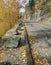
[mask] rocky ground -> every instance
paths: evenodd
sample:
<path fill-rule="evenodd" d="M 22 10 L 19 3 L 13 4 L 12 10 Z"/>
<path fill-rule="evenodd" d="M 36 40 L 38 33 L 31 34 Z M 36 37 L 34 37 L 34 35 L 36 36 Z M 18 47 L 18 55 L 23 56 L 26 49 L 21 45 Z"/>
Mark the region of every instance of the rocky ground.
<path fill-rule="evenodd" d="M 25 29 L 24 31 L 25 27 L 23 26 L 21 26 L 20 29 L 18 29 L 17 28 L 20 27 L 17 25 L 15 27 L 10 30 L 3 36 L 4 42 L 4 44 L 2 41 L 2 46 L 0 48 L 0 63 L 4 65 L 3 63 L 5 63 L 7 65 L 6 62 L 9 62 L 13 65 L 13 64 L 22 65 L 27 65 L 27 60 L 26 49 L 25 40 L 24 42 L 25 38 Z M 18 46 L 15 46 L 19 44 L 19 42 L 17 39 L 19 38 L 20 39 L 21 37 L 21 42 L 20 43 L 22 43 Z M 16 33 L 16 31 L 16 28 L 18 30 L 17 31 L 20 31 L 18 32 L 19 34 Z M 21 30 L 22 30 L 23 31 L 21 31 Z M 21 33 L 21 36 L 20 34 Z M 12 40 L 12 38 L 13 38 L 13 39 Z M 9 40 L 8 41 L 8 39 L 9 39 Z M 16 43 L 16 44 L 15 45 L 15 43 Z"/>
<path fill-rule="evenodd" d="M 6 33 L 2 38 L 3 39 L 3 42 L 1 43 L 1 47 L 0 47 L 0 65 L 7 65 L 7 63 L 9 64 L 9 63 L 11 63 L 11 65 L 14 65 L 17 64 L 17 65 L 30 65 L 31 64 L 32 65 L 33 63 L 32 63 L 32 58 L 31 58 L 30 49 L 29 49 L 29 44 L 28 44 L 27 35 L 26 35 L 26 29 L 25 29 L 25 25 L 21 23 L 18 26 L 17 25 L 7 32 Z M 3 42 L 4 42 L 4 43 Z"/>
<path fill-rule="evenodd" d="M 22 46 L 22 47 L 14 49 L 12 48 L 13 49 L 2 50 L 2 52 L 0 52 L 0 62 L 9 62 L 13 64 L 24 65 L 28 64 L 27 63 L 27 61 L 26 50 L 26 46 Z"/>
<path fill-rule="evenodd" d="M 2 38 L 3 39 L 5 43 L 3 43 L 3 40 L 0 44 L 1 44 L 0 47 L 0 65 L 7 65 L 7 63 L 12 63 L 9 65 L 16 65 L 14 64 L 21 65 L 51 65 L 51 22 L 44 23 L 46 22 L 41 23 L 37 22 L 33 22 L 27 21 L 28 22 L 23 22 L 23 24 L 21 23 L 18 25 L 17 25 L 6 33 Z"/>

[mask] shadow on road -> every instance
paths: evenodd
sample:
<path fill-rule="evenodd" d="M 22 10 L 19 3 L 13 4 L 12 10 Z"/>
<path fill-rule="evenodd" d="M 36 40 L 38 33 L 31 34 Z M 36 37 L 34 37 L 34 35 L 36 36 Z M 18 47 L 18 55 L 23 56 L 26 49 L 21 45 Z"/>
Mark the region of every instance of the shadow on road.
<path fill-rule="evenodd" d="M 42 39 L 47 37 L 49 40 L 51 37 L 51 30 L 38 30 L 40 31 L 35 31 L 34 35 L 33 36 L 37 39 Z"/>

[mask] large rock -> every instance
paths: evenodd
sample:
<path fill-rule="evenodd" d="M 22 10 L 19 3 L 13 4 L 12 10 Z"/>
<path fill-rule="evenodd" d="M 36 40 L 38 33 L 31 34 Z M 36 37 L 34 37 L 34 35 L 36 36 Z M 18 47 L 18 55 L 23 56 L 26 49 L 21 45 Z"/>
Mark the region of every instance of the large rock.
<path fill-rule="evenodd" d="M 14 37 L 16 38 L 13 37 L 9 37 L 11 38 L 7 38 L 4 42 L 4 47 L 9 48 L 14 48 L 19 46 L 21 38 L 19 37 Z"/>

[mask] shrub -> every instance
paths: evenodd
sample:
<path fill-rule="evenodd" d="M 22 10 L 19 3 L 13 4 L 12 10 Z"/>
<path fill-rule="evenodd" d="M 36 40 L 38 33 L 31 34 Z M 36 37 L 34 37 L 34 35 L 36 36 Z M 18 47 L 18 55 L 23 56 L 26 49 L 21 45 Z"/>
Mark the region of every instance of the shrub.
<path fill-rule="evenodd" d="M 0 37 L 2 37 L 10 27 L 8 22 L 6 22 L 0 21 Z"/>
<path fill-rule="evenodd" d="M 49 10 L 50 13 L 51 11 L 51 0 L 48 4 Z"/>
<path fill-rule="evenodd" d="M 41 10 L 43 8 L 43 4 L 41 2 L 37 4 L 37 8 Z"/>

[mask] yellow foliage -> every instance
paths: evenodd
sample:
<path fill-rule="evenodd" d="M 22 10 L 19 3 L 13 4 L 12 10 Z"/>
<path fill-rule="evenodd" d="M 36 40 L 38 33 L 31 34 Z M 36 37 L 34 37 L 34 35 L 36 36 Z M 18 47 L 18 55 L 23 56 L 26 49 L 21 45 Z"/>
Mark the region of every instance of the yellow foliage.
<path fill-rule="evenodd" d="M 3 0 L 0 0 L 0 8 L 4 8 L 4 4 Z"/>
<path fill-rule="evenodd" d="M 4 35 L 5 34 L 7 30 L 14 26 L 17 22 L 19 15 L 19 9 L 17 9 L 19 5 L 16 1 L 17 0 L 10 0 L 12 1 L 8 2 L 8 5 L 6 2 L 5 4 L 3 0 L 0 0 L 0 37 Z M 12 7 L 9 7 L 10 6 Z M 8 8 L 7 9 L 7 7 L 8 7 Z M 15 10 L 14 11 L 14 9 L 15 9 Z"/>
<path fill-rule="evenodd" d="M 4 36 L 2 35 L 4 34 L 6 30 L 5 31 L 3 23 L 0 23 L 0 36 Z"/>
<path fill-rule="evenodd" d="M 10 27 L 8 22 L 0 22 L 0 37 L 3 36 Z"/>
<path fill-rule="evenodd" d="M 3 58 L 6 54 L 7 53 L 0 53 L 0 57 Z"/>
<path fill-rule="evenodd" d="M 40 11 L 43 7 L 43 4 L 41 2 L 37 4 L 38 9 L 40 9 Z"/>
<path fill-rule="evenodd" d="M 50 13 L 51 11 L 51 0 L 48 4 L 49 10 Z"/>

